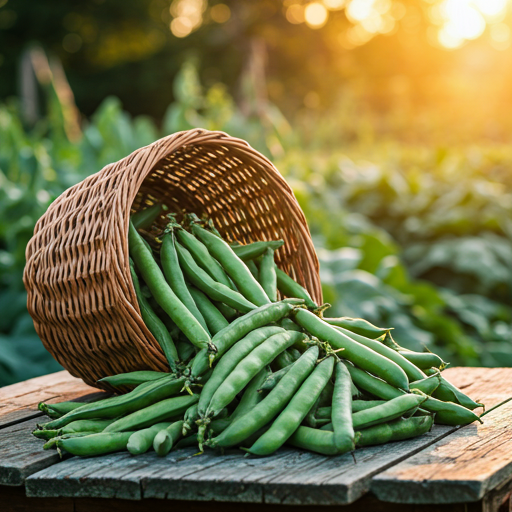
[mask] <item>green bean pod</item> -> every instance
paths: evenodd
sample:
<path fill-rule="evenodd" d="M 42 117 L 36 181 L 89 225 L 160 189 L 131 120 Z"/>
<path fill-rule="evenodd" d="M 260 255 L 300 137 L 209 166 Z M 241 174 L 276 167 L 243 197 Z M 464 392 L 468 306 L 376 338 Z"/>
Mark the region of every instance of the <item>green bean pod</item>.
<path fill-rule="evenodd" d="M 304 382 L 288 404 L 272 424 L 268 431 L 259 438 L 247 451 L 252 454 L 262 456 L 269 455 L 273 453 L 285 443 L 298 428 L 308 412 L 320 395 L 326 384 L 331 377 L 333 372 L 334 362 L 334 357 L 328 357 L 321 362 L 317 366 Z"/>
<path fill-rule="evenodd" d="M 431 430 L 433 424 L 433 420 L 432 416 L 423 416 L 419 417 L 412 417 L 405 419 L 399 419 L 391 422 L 373 426 L 360 431 L 360 436 L 356 443 L 358 447 L 384 444 L 388 442 L 403 440 L 419 436 Z"/>
<path fill-rule="evenodd" d="M 184 416 L 184 420 L 182 430 L 183 436 L 187 436 L 188 432 L 192 430 L 196 422 L 199 418 L 198 409 L 198 403 L 195 403 L 187 409 Z"/>
<path fill-rule="evenodd" d="M 232 422 L 238 418 L 249 412 L 265 398 L 258 390 L 269 374 L 269 369 L 265 367 L 251 380 L 244 391 L 239 403 L 231 415 L 229 420 Z"/>
<path fill-rule="evenodd" d="M 130 392 L 124 395 L 112 397 L 95 403 L 85 404 L 81 407 L 70 412 L 44 425 L 45 429 L 57 429 L 62 427 L 73 421 L 83 419 L 98 419 L 115 418 L 135 411 L 178 393 L 182 388 L 185 382 L 184 378 L 177 379 L 172 375 L 164 378 L 142 384 Z"/>
<path fill-rule="evenodd" d="M 163 423 L 158 423 L 147 428 L 136 431 L 130 436 L 127 445 L 127 450 L 133 455 L 138 455 L 147 452 L 152 447 L 155 436 L 163 429 L 169 426 L 170 422 L 161 422 Z"/>
<path fill-rule="evenodd" d="M 167 328 L 163 322 L 154 311 L 148 301 L 142 293 L 137 275 L 131 261 L 130 263 L 130 270 L 133 284 L 136 294 L 142 318 L 146 326 L 153 335 L 164 353 L 169 364 L 170 370 L 175 371 L 176 367 L 176 361 L 179 357 L 171 335 Z"/>
<path fill-rule="evenodd" d="M 482 420 L 474 413 L 470 410 L 458 404 L 450 402 L 444 402 L 431 397 L 428 397 L 426 401 L 422 404 L 422 408 L 430 412 L 435 413 L 435 423 L 455 426 L 458 425 L 466 425 L 478 421 L 482 424 Z"/>
<path fill-rule="evenodd" d="M 338 349 L 343 348 L 341 355 L 342 358 L 349 360 L 361 368 L 383 379 L 390 384 L 399 388 L 409 390 L 409 382 L 406 374 L 403 369 L 394 362 L 364 345 L 350 338 L 335 328 L 325 322 L 312 313 L 304 309 L 297 309 L 295 312 L 295 318 L 298 323 L 309 332 L 320 339 L 328 341 L 334 348 Z"/>
<path fill-rule="evenodd" d="M 84 437 L 95 433 L 97 432 L 77 432 L 79 433 L 64 434 L 60 436 L 50 438 L 43 446 L 43 449 L 46 450 L 57 447 L 57 443 L 61 440 L 63 439 L 67 439 L 79 437 Z"/>
<path fill-rule="evenodd" d="M 93 432 L 97 433 L 101 432 L 109 425 L 115 420 L 109 419 L 104 420 L 98 419 L 93 420 L 77 420 L 69 423 L 60 429 L 61 434 L 59 435 L 81 432 Z"/>
<path fill-rule="evenodd" d="M 174 444 L 182 437 L 183 421 L 179 420 L 171 424 L 167 427 L 159 431 L 154 438 L 153 447 L 158 456 L 162 457 L 167 455 L 171 450 Z"/>
<path fill-rule="evenodd" d="M 169 398 L 153 404 L 149 406 L 131 413 L 117 420 L 105 428 L 104 432 L 117 432 L 141 429 L 159 422 L 169 420 L 184 413 L 188 408 L 199 400 L 199 395 L 195 394 Z"/>
<path fill-rule="evenodd" d="M 160 260 L 163 272 L 168 283 L 176 295 L 180 300 L 193 315 L 209 335 L 210 334 L 204 318 L 197 306 L 188 288 L 181 268 L 176 250 L 176 234 L 172 231 L 163 237 L 160 249 Z"/>
<path fill-rule="evenodd" d="M 248 383 L 253 377 L 267 365 L 281 352 L 290 346 L 295 342 L 297 337 L 304 337 L 305 335 L 301 333 L 287 331 L 283 331 L 269 337 L 264 342 L 257 346 L 246 356 L 239 362 L 229 375 L 216 390 L 211 399 L 205 414 L 206 417 L 214 417 L 235 398 L 235 397 Z"/>
<path fill-rule="evenodd" d="M 476 421 L 480 421 L 479 417 L 471 411 L 457 404 L 450 402 L 443 402 L 428 396 L 426 401 L 422 403 L 422 408 L 430 412 L 435 413 L 435 423 L 450 425 L 465 425 Z M 369 374 L 348 364 L 346 365 L 354 382 L 358 387 L 369 393 L 385 400 L 390 400 L 404 394 L 404 392 Z"/>
<path fill-rule="evenodd" d="M 131 221 L 136 229 L 142 229 L 146 230 L 151 227 L 156 220 L 159 214 L 161 213 L 163 208 L 161 203 L 157 203 L 150 206 L 131 215 Z"/>
<path fill-rule="evenodd" d="M 272 368 L 277 370 L 277 371 L 282 369 L 294 363 L 296 359 L 293 357 L 289 351 L 283 351 L 282 353 L 278 355 L 272 363 Z"/>
<path fill-rule="evenodd" d="M 233 285 L 226 273 L 218 261 L 214 258 L 212 256 L 204 244 L 193 235 L 184 229 L 179 229 L 177 232 L 177 236 L 180 242 L 190 253 L 198 265 L 209 274 L 211 278 L 229 288 L 234 289 Z"/>
<path fill-rule="evenodd" d="M 153 371 L 135 371 L 133 372 L 123 373 L 102 378 L 97 381 L 100 383 L 106 383 L 114 387 L 129 386 L 137 386 L 143 383 L 160 379 L 169 375 L 169 373 Z"/>
<path fill-rule="evenodd" d="M 197 265 L 189 251 L 179 244 L 176 244 L 180 264 L 188 280 L 195 286 L 206 294 L 210 299 L 224 303 L 233 308 L 243 313 L 256 309 L 256 305 L 250 301 L 238 292 L 214 280 L 201 268 Z"/>
<path fill-rule="evenodd" d="M 353 340 L 369 348 L 394 362 L 404 370 L 410 382 L 424 379 L 427 376 L 419 368 L 408 360 L 400 353 L 376 340 L 354 333 L 347 329 L 335 325 L 335 328 Z M 340 357 L 345 357 L 342 353 Z"/>
<path fill-rule="evenodd" d="M 326 419 L 330 421 L 331 421 L 332 411 L 332 407 L 330 406 L 325 406 L 323 407 L 319 407 L 316 412 L 316 418 L 320 420 L 324 420 Z"/>
<path fill-rule="evenodd" d="M 276 266 L 274 260 L 274 249 L 268 248 L 263 255 L 260 263 L 258 279 L 262 287 L 269 299 L 273 302 L 277 301 L 277 287 Z"/>
<path fill-rule="evenodd" d="M 239 315 L 239 313 L 234 309 L 230 307 L 222 302 L 216 301 L 212 301 L 215 307 L 221 312 L 225 319 L 229 321 L 230 322 L 234 321 Z"/>
<path fill-rule="evenodd" d="M 59 437 L 61 434 L 61 430 L 59 429 L 46 430 L 34 429 L 36 430 L 32 431 L 32 435 L 33 435 L 39 439 L 49 440 L 53 438 Z"/>
<path fill-rule="evenodd" d="M 320 420 L 317 416 L 317 412 L 319 408 L 332 404 L 334 390 L 335 389 L 330 379 L 326 384 L 317 400 L 313 406 L 309 411 L 306 416 L 304 423 L 311 427 L 315 428 L 324 423 L 324 420 Z"/>
<path fill-rule="evenodd" d="M 439 356 L 431 352 L 415 352 L 400 346 L 393 338 L 389 330 L 384 336 L 379 338 L 379 341 L 390 348 L 400 353 L 404 357 L 421 369 L 426 370 L 434 367 L 442 370 L 448 365 Z"/>
<path fill-rule="evenodd" d="M 286 443 L 298 448 L 299 448 L 329 456 L 340 455 L 349 451 L 352 449 L 348 443 L 339 448 L 335 445 L 334 438 L 334 433 L 331 431 L 320 430 L 304 426 L 299 426 Z"/>
<path fill-rule="evenodd" d="M 294 321 L 289 318 L 285 318 L 278 324 L 282 327 L 288 330 L 299 331 L 297 332 L 302 332 L 302 328 L 295 323 Z M 305 351 L 306 347 L 302 350 Z"/>
<path fill-rule="evenodd" d="M 218 435 L 223 431 L 236 419 L 251 411 L 259 403 L 263 400 L 263 396 L 257 392 L 258 388 L 265 379 L 269 371 L 267 368 L 263 368 L 249 383 L 245 389 L 239 403 L 229 417 L 221 419 L 221 413 L 207 426 L 211 436 L 211 434 Z M 206 425 L 200 425 L 198 431 L 198 444 L 201 451 L 203 450 L 204 439 L 204 435 L 206 431 Z M 223 411 L 227 411 L 226 407 Z"/>
<path fill-rule="evenodd" d="M 275 241 L 259 241 L 251 243 L 244 245 L 231 245 L 231 248 L 236 255 L 242 260 L 246 262 L 257 258 L 265 253 L 267 249 L 276 250 L 285 244 L 283 240 L 277 240 Z"/>
<path fill-rule="evenodd" d="M 433 394 L 434 397 L 440 400 L 445 401 L 453 402 L 463 406 L 468 409 L 473 410 L 479 407 L 483 407 L 483 404 L 476 402 L 469 397 L 465 394 L 458 388 L 444 378 L 445 377 L 440 376 L 440 384 Z"/>
<path fill-rule="evenodd" d="M 53 419 L 56 419 L 86 404 L 83 402 L 79 402 L 67 401 L 63 402 L 50 404 L 43 402 L 38 403 L 38 409 L 46 415 Z"/>
<path fill-rule="evenodd" d="M 345 365 L 337 362 L 335 372 L 335 382 L 332 401 L 332 408 L 331 412 L 334 431 L 333 441 L 336 449 L 341 453 L 355 449 L 355 435 L 352 417 L 352 401 L 351 378 L 349 373 Z"/>
<path fill-rule="evenodd" d="M 428 377 L 422 379 L 417 381 L 411 382 L 410 385 L 411 390 L 416 389 L 422 392 L 427 395 L 431 396 L 438 388 L 441 382 L 441 376 L 439 372 L 438 373 Z"/>
<path fill-rule="evenodd" d="M 81 437 L 64 438 L 57 441 L 57 448 L 62 449 L 71 454 L 77 456 L 85 457 L 101 455 L 125 450 L 129 439 L 133 432 L 126 432 L 106 433 L 102 432 Z"/>
<path fill-rule="evenodd" d="M 377 327 L 366 320 L 359 318 L 342 317 L 336 318 L 329 318 L 323 317 L 323 320 L 333 326 L 339 327 L 368 338 L 375 339 L 389 332 L 393 328 L 383 328 Z"/>
<path fill-rule="evenodd" d="M 304 353 L 299 360 L 295 362 L 290 370 L 281 380 L 271 392 L 256 406 L 241 417 L 231 423 L 230 426 L 214 439 L 209 440 L 208 445 L 214 448 L 216 447 L 225 448 L 239 445 L 274 419 L 285 407 L 305 380 L 310 375 L 314 368 L 318 357 L 319 351 L 318 346 L 313 346 Z"/>
<path fill-rule="evenodd" d="M 221 357 L 231 346 L 253 330 L 258 328 L 280 320 L 291 313 L 294 308 L 294 301 L 282 301 L 274 303 L 266 304 L 238 318 L 225 328 L 220 331 L 213 337 L 212 342 L 217 348 L 217 353 L 215 357 Z M 191 374 L 194 379 L 208 370 L 209 364 L 209 358 L 206 350 L 201 350 L 195 357 L 191 365 Z"/>
<path fill-rule="evenodd" d="M 200 348 L 211 348 L 211 340 L 209 335 L 193 315 L 179 299 L 167 283 L 163 274 L 152 255 L 145 247 L 140 236 L 130 222 L 129 231 L 129 241 L 130 253 L 144 280 L 156 301 L 159 305 L 171 318 L 178 327 L 194 345 Z"/>
<path fill-rule="evenodd" d="M 251 273 L 243 261 L 235 254 L 231 248 L 225 241 L 196 224 L 192 224 L 191 228 L 193 233 L 203 242 L 212 256 L 216 258 L 233 281 L 240 292 L 252 303 L 261 306 L 270 302 L 265 292 L 261 286 Z"/>
<path fill-rule="evenodd" d="M 224 431 L 231 423 L 231 419 L 232 418 L 228 417 L 227 418 L 217 419 L 213 420 L 210 424 L 209 426 L 209 430 L 212 434 L 217 435 L 218 435 Z"/>
<path fill-rule="evenodd" d="M 209 405 L 212 398 L 218 389 L 239 363 L 255 349 L 269 338 L 279 333 L 286 333 L 285 329 L 275 326 L 268 326 L 253 330 L 229 349 L 214 368 L 212 376 L 204 386 L 201 392 L 198 407 L 199 417 L 204 418 Z"/>
<path fill-rule="evenodd" d="M 383 400 L 390 400 L 404 394 L 404 392 L 389 384 L 381 379 L 373 376 L 361 369 L 354 366 L 347 362 L 343 361 L 346 366 L 355 385 L 366 392 Z"/>
<path fill-rule="evenodd" d="M 413 394 L 405 394 L 395 398 L 381 405 L 352 414 L 352 421 L 354 429 L 363 429 L 374 425 L 391 421 L 400 417 L 407 412 L 418 407 L 426 401 L 428 397 L 423 394 Z M 336 427 L 334 421 L 333 422 L 334 429 Z"/>
<path fill-rule="evenodd" d="M 194 345 L 188 341 L 184 335 L 180 333 L 181 334 L 176 343 L 177 350 L 179 355 L 179 360 L 183 362 L 189 361 L 190 359 L 196 352 Z M 205 351 L 206 353 L 206 348 Z"/>
<path fill-rule="evenodd" d="M 293 367 L 293 363 L 275 372 L 270 373 L 262 384 L 258 391 L 271 391 L 288 371 Z"/>
<path fill-rule="evenodd" d="M 404 349 L 398 351 L 402 356 L 421 369 L 428 369 L 432 367 L 442 369 L 447 365 L 438 355 L 431 352 L 417 352 L 411 351 Z"/>
<path fill-rule="evenodd" d="M 352 400 L 351 405 L 351 409 L 352 413 L 353 413 L 369 409 L 386 403 L 386 401 L 380 400 L 371 400 L 367 401 L 363 400 Z M 322 420 L 327 419 L 331 420 L 332 414 L 332 406 L 326 406 L 324 407 L 319 407 L 316 414 L 317 419 L 321 419 Z"/>
<path fill-rule="evenodd" d="M 288 297 L 292 297 L 299 298 L 304 300 L 307 307 L 313 309 L 317 309 L 318 305 L 313 301 L 307 290 L 295 281 L 283 271 L 276 267 L 276 272 L 277 288 L 284 296 Z"/>
<path fill-rule="evenodd" d="M 253 260 L 248 260 L 250 261 L 246 261 L 245 263 L 247 267 L 255 279 L 259 281 L 259 270 L 256 264 Z"/>
<path fill-rule="evenodd" d="M 230 324 L 219 310 L 202 291 L 190 285 L 189 290 L 198 308 L 202 315 L 211 334 L 214 335 Z"/>
<path fill-rule="evenodd" d="M 358 412 L 360 411 L 369 409 L 378 405 L 382 405 L 386 402 L 383 400 L 353 400 L 352 403 L 352 412 Z"/>
<path fill-rule="evenodd" d="M 326 421 L 318 421 L 316 417 L 316 413 L 319 407 L 320 400 L 320 396 L 310 409 L 308 413 L 307 413 L 303 422 L 306 425 L 312 428 L 317 428 L 321 425 L 326 423 Z"/>

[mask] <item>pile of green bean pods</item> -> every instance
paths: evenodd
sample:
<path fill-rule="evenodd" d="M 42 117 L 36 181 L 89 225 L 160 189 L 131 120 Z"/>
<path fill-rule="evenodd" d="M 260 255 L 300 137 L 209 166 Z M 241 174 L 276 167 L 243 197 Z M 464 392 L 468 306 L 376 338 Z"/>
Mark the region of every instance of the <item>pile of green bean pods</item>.
<path fill-rule="evenodd" d="M 274 257 L 284 241 L 262 241 L 244 245 L 226 243 L 209 221 L 187 214 L 180 225 L 171 214 L 162 238 L 153 238 L 151 246 L 143 237 L 163 208 L 156 204 L 131 218 L 128 234 L 131 276 L 141 316 L 169 363 L 168 373 L 147 370 L 103 377 L 100 381 L 124 393 L 91 403 L 68 402 L 39 404 L 39 409 L 52 419 L 32 432 L 36 437 L 46 440 L 45 450 L 53 447 L 77 456 L 91 456 L 126 450 L 135 456 L 153 449 L 160 457 L 184 446 L 197 446 L 198 451 L 240 449 L 256 456 L 268 456 L 286 444 L 330 456 L 346 453 L 360 447 L 408 439 L 428 432 L 433 424 L 462 425 L 481 420 L 472 410 L 482 406 L 442 377 L 446 363 L 432 352 L 414 352 L 402 347 L 392 338 L 391 329 L 376 327 L 364 319 L 330 318 L 324 313 L 328 306 L 316 304 L 304 288 L 276 266 Z"/>

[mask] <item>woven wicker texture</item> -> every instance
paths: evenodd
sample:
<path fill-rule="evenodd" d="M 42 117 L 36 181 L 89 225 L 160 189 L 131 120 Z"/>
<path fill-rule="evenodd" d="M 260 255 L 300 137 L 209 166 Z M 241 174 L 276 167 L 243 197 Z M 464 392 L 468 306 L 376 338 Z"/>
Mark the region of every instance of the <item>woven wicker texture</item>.
<path fill-rule="evenodd" d="M 233 138 L 224 133 L 195 129 L 166 137 L 136 151 L 121 161 L 111 164 L 68 190 L 55 200 L 36 225 L 34 234 L 27 247 L 24 280 L 28 293 L 28 309 L 44 345 L 60 364 L 75 376 L 94 386 L 100 377 L 141 369 L 168 370 L 167 362 L 156 341 L 142 321 L 130 275 L 127 235 L 130 214 L 156 202 L 167 204 L 169 211 L 180 214 L 184 212 L 207 213 L 226 240 L 247 243 L 258 240 L 285 239 L 285 244 L 277 253 L 277 264 L 308 289 L 314 299 L 320 303 L 322 299 L 317 259 L 304 216 L 290 188 L 270 161 L 241 140 Z M 157 237 L 167 222 L 162 214 L 148 234 Z"/>

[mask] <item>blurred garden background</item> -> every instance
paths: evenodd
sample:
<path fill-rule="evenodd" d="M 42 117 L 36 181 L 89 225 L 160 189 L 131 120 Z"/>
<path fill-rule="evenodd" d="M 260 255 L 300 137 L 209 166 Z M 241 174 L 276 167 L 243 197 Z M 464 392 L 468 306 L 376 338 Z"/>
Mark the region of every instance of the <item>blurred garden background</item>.
<path fill-rule="evenodd" d="M 362 317 L 381 327 L 393 326 L 396 340 L 411 349 L 433 349 L 454 365 L 512 366 L 512 33 L 512 2 L 508 0 L 107 0 L 58 1 L 0 0 L 0 386 L 60 369 L 40 343 L 27 312 L 22 276 L 25 248 L 38 218 L 62 191 L 110 163 L 164 135 L 194 127 L 222 130 L 244 139 L 271 159 L 293 188 L 309 222 L 320 259 L 325 300 L 334 305 L 328 314 Z"/>

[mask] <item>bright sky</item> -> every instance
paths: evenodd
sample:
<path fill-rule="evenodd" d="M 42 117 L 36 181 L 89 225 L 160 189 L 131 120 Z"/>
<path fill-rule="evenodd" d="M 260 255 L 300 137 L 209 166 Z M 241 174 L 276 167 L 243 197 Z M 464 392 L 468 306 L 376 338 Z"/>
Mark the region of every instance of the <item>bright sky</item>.
<path fill-rule="evenodd" d="M 463 45 L 466 41 L 477 39 L 488 29 L 491 44 L 497 49 L 505 50 L 511 44 L 511 29 L 503 22 L 509 7 L 509 0 L 418 0 L 427 11 L 433 26 L 432 42 L 448 49 L 454 49 Z M 311 29 L 320 29 L 328 22 L 331 12 L 342 9 L 353 25 L 347 32 L 343 40 L 345 44 L 352 47 L 364 44 L 377 34 L 384 34 L 392 32 L 402 18 L 408 14 L 408 8 L 398 0 L 283 0 L 283 6 L 287 20 L 293 24 L 306 23 Z M 222 3 L 213 5 L 209 10 L 207 0 L 173 0 L 170 9 L 173 16 L 170 28 L 176 37 L 185 37 L 198 28 L 203 22 L 206 15 L 212 22 L 221 23 L 228 21 L 231 15 L 229 7 Z"/>

